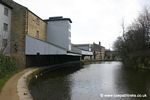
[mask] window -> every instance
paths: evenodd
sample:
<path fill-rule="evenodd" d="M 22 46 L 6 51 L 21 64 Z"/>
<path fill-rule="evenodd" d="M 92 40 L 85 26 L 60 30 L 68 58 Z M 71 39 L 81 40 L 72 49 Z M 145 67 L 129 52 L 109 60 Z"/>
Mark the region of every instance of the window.
<path fill-rule="evenodd" d="M 7 45 L 7 39 L 3 39 L 2 44 L 3 47 L 5 48 Z"/>
<path fill-rule="evenodd" d="M 8 24 L 4 23 L 3 25 L 3 29 L 4 31 L 8 31 Z"/>
<path fill-rule="evenodd" d="M 39 31 L 37 31 L 35 35 L 36 38 L 39 38 Z"/>
<path fill-rule="evenodd" d="M 4 15 L 8 16 L 8 10 L 9 12 L 8 8 L 5 7 L 4 10 Z"/>
<path fill-rule="evenodd" d="M 39 25 L 40 25 L 40 19 L 38 18 L 36 18 L 36 24 Z"/>

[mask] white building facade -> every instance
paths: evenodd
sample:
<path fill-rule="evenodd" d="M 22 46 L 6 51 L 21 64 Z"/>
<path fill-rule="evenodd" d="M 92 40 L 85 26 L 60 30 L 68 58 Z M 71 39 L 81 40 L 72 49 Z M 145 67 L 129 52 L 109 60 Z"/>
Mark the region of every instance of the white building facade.
<path fill-rule="evenodd" d="M 10 53 L 10 39 L 11 25 L 11 10 L 12 8 L 6 4 L 1 1 L 0 2 L 0 51 L 4 54 L 9 55 Z"/>
<path fill-rule="evenodd" d="M 47 42 L 49 42 L 57 45 L 67 50 L 68 51 L 72 50 L 71 49 L 71 23 L 72 23 L 71 19 L 67 18 L 59 17 L 50 17 L 47 21 L 46 19 L 47 23 Z"/>
<path fill-rule="evenodd" d="M 91 51 L 91 44 L 74 44 L 74 46 L 80 48 L 81 50 L 90 51 Z"/>
<path fill-rule="evenodd" d="M 91 51 L 91 44 L 74 44 L 72 48 L 73 48 L 72 51 L 76 52 L 78 50 L 79 53 L 79 50 L 80 50 L 81 55 L 83 55 L 83 56 L 92 56 L 93 55 L 93 52 Z M 77 49 L 77 48 L 79 48 Z M 80 49 L 78 50 L 78 49 Z M 75 49 L 76 48 L 76 49 Z"/>

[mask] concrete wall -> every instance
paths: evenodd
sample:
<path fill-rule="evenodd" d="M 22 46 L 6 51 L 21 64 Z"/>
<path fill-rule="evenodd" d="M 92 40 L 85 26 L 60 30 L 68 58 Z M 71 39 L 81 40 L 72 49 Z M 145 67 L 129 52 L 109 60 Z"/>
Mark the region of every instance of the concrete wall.
<path fill-rule="evenodd" d="M 61 55 L 59 54 L 63 55 L 61 54 L 66 55 L 67 53 L 67 51 L 61 48 L 55 46 L 49 43 L 42 41 L 39 40 L 29 36 L 26 36 L 26 55 L 38 55 L 36 54 L 45 55 Z"/>
<path fill-rule="evenodd" d="M 68 50 L 71 50 L 71 26 L 69 21 L 67 20 L 61 20 L 57 21 L 47 21 L 47 41 L 55 44 L 64 48 Z"/>
<path fill-rule="evenodd" d="M 10 55 L 10 38 L 11 24 L 11 9 L 8 7 L 0 3 L 0 51 L 3 51 L 4 54 L 9 55 Z M 5 22 L 8 26 L 8 30 L 6 31 L 4 31 L 4 24 Z M 4 13 L 4 10 L 5 8 L 8 9 L 8 15 L 7 17 Z M 7 44 L 5 47 L 3 44 L 3 39 L 6 39 L 7 43 Z"/>
<path fill-rule="evenodd" d="M 28 23 L 27 21 L 28 27 L 27 26 L 28 30 L 28 33 L 27 34 L 35 38 L 41 39 L 42 40 L 46 40 L 46 22 L 45 22 L 37 16 L 30 11 L 28 11 L 28 19 L 27 17 L 28 21 L 27 19 Z M 37 36 L 37 31 L 39 34 L 38 38 Z"/>

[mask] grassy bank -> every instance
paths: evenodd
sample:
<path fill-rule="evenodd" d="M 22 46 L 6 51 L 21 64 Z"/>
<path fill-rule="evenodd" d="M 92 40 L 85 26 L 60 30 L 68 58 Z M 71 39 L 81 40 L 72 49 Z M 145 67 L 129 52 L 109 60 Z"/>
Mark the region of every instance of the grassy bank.
<path fill-rule="evenodd" d="M 18 71 L 18 69 L 15 59 L 11 58 L 12 57 L 5 56 L 1 54 L 0 55 L 0 91 L 8 79 Z"/>

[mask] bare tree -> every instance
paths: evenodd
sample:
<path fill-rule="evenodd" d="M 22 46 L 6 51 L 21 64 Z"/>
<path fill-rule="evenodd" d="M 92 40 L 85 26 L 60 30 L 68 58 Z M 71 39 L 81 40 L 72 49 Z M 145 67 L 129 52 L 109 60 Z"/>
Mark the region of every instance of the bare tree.
<path fill-rule="evenodd" d="M 124 19 L 122 22 L 122 25 L 121 25 L 123 32 L 123 36 L 118 38 L 117 39 L 115 43 L 114 44 L 115 50 L 116 48 L 119 52 L 120 51 L 121 56 L 123 60 L 124 60 L 128 63 L 133 62 L 136 64 L 137 59 L 145 59 L 147 55 L 145 52 L 145 51 L 150 50 L 150 9 L 145 8 L 143 11 L 135 21 L 129 26 L 127 31 L 125 31 Z M 145 60 L 141 60 L 140 63 L 144 63 L 143 62 L 141 62 Z M 140 56 L 141 55 L 143 56 Z"/>

